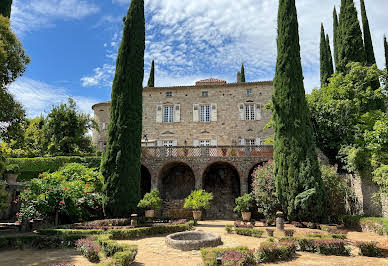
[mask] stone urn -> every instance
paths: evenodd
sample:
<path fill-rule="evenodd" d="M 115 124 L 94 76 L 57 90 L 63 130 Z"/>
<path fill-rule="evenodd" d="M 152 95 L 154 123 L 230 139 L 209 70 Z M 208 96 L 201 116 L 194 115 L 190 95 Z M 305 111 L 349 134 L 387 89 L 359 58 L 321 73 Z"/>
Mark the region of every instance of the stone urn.
<path fill-rule="evenodd" d="M 202 215 L 202 211 L 200 210 L 197 210 L 193 211 L 193 216 L 194 220 L 201 220 Z"/>
<path fill-rule="evenodd" d="M 6 180 L 8 184 L 16 184 L 17 177 L 20 175 L 16 173 L 5 173 L 5 175 L 4 175 Z"/>
<path fill-rule="evenodd" d="M 284 218 L 282 217 L 277 217 L 276 220 L 276 228 L 279 230 L 284 230 Z"/>
<path fill-rule="evenodd" d="M 242 220 L 245 221 L 250 221 L 251 217 L 251 212 L 242 212 Z"/>
<path fill-rule="evenodd" d="M 155 210 L 146 210 L 145 213 L 145 217 L 149 218 L 153 218 L 155 215 Z"/>

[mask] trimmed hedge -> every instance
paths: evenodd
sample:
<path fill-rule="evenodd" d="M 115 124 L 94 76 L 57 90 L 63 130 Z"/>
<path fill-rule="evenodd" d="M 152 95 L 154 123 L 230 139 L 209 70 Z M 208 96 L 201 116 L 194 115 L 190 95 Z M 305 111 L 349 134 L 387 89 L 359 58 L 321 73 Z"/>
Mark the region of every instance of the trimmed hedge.
<path fill-rule="evenodd" d="M 345 226 L 345 227 L 354 229 L 362 231 L 372 232 L 376 233 L 380 235 L 387 235 L 388 233 L 388 218 L 374 217 L 352 216 L 343 216 L 342 219 Z"/>
<path fill-rule="evenodd" d="M 100 229 L 42 229 L 38 230 L 38 233 L 42 235 L 52 235 L 50 236 L 57 235 L 63 236 L 76 235 L 88 236 L 91 235 L 97 235 L 101 234 L 106 233 L 106 230 Z"/>
<path fill-rule="evenodd" d="M 260 238 L 263 234 L 264 232 L 265 231 L 256 229 L 248 228 L 235 227 L 234 231 L 235 229 L 236 234 L 240 235 L 249 236 Z"/>
<path fill-rule="evenodd" d="M 61 248 L 70 247 L 74 247 L 76 241 L 85 237 L 85 235 L 79 234 L 75 234 L 71 235 L 53 236 L 29 235 L 20 235 L 0 236 L 0 249 L 7 249 L 22 248 L 26 246 L 35 248 L 40 249 Z"/>
<path fill-rule="evenodd" d="M 7 158 L 6 162 L 9 166 L 9 164 L 15 164 L 19 166 L 20 170 L 20 174 L 17 181 L 28 181 L 39 176 L 39 174 L 46 172 L 54 172 L 58 170 L 66 164 L 71 163 L 80 163 L 87 164 L 91 168 L 99 168 L 101 161 L 101 157 L 94 156 L 94 157 L 65 156 L 64 156 L 58 157 L 47 157 L 25 158 Z"/>
<path fill-rule="evenodd" d="M 97 239 L 97 241 L 100 245 L 106 257 L 113 257 L 113 264 L 116 265 L 129 265 L 134 261 L 137 254 L 138 249 L 137 246 L 133 245 L 121 244 L 111 239 L 112 236 L 107 234 L 108 235 L 100 235 Z"/>
<path fill-rule="evenodd" d="M 245 254 L 249 252 L 248 248 L 244 246 L 238 246 L 240 247 L 230 248 L 202 248 L 201 251 L 202 260 L 204 265 L 207 266 L 217 266 L 217 257 L 229 251 L 230 251 L 234 250 L 239 252 Z"/>

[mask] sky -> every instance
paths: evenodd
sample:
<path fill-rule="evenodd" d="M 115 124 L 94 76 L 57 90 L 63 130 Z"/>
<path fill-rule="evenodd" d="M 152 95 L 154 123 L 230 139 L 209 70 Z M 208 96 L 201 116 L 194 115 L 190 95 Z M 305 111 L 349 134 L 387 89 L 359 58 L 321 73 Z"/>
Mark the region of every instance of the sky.
<path fill-rule="evenodd" d="M 9 88 L 16 98 L 25 107 L 28 116 L 32 117 L 49 112 L 52 106 L 66 101 L 68 97 L 74 98 L 82 112 L 92 113 L 91 105 L 110 99 L 112 81 L 114 76 L 117 53 L 122 34 L 122 19 L 126 14 L 131 0 L 14 0 L 11 17 L 11 25 L 32 60 L 23 76 L 15 81 Z M 235 83 L 237 73 L 244 62 L 247 81 L 273 80 L 276 62 L 276 32 L 278 0 L 145 0 L 146 34 L 145 69 L 144 84 L 147 83 L 152 59 L 155 59 L 155 86 L 194 85 L 195 81 L 212 77 Z M 332 12 L 335 5 L 338 11 L 340 0 L 296 0 L 298 15 L 301 53 L 306 93 L 311 92 L 313 88 L 319 86 L 319 55 L 320 25 L 322 21 L 332 41 Z M 388 33 L 388 27 L 386 23 L 388 0 L 365 0 L 377 62 L 380 68 L 384 67 L 383 35 Z M 359 0 L 355 0 L 356 8 L 360 6 Z"/>

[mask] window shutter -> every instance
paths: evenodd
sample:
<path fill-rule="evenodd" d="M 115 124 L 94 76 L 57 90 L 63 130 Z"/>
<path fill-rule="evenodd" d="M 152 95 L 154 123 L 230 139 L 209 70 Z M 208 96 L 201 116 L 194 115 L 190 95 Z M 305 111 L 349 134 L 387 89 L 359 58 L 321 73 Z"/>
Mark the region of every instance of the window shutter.
<path fill-rule="evenodd" d="M 157 145 L 158 147 L 162 147 L 163 145 L 163 141 L 161 140 L 157 140 Z"/>
<path fill-rule="evenodd" d="M 177 146 L 177 140 L 173 140 L 173 146 Z"/>
<path fill-rule="evenodd" d="M 175 104 L 174 109 L 175 109 L 174 112 L 174 122 L 175 122 L 179 123 L 181 118 L 180 105 L 181 104 Z"/>
<path fill-rule="evenodd" d="M 213 146 L 217 146 L 217 139 L 212 139 L 210 145 Z"/>
<path fill-rule="evenodd" d="M 163 106 L 161 105 L 157 105 L 156 116 L 156 123 L 162 123 L 163 119 L 162 121 L 163 113 Z"/>
<path fill-rule="evenodd" d="M 245 120 L 245 105 L 244 103 L 240 103 L 239 105 L 238 103 L 238 108 L 239 112 L 240 120 Z"/>
<path fill-rule="evenodd" d="M 238 143 L 242 146 L 245 146 L 245 139 L 240 139 L 240 143 Z"/>
<path fill-rule="evenodd" d="M 211 120 L 212 122 L 216 122 L 217 120 L 217 104 L 213 103 L 215 104 L 211 104 Z"/>
<path fill-rule="evenodd" d="M 262 104 L 258 103 L 256 105 L 255 112 L 256 112 L 255 116 L 256 120 L 262 120 Z"/>
<path fill-rule="evenodd" d="M 193 107 L 193 122 L 199 122 L 199 104 L 194 104 Z"/>
<path fill-rule="evenodd" d="M 257 146 L 261 145 L 261 138 L 256 138 L 255 145 Z"/>
<path fill-rule="evenodd" d="M 194 139 L 193 141 L 193 145 L 194 147 L 198 147 L 199 145 L 199 140 L 198 139 Z"/>

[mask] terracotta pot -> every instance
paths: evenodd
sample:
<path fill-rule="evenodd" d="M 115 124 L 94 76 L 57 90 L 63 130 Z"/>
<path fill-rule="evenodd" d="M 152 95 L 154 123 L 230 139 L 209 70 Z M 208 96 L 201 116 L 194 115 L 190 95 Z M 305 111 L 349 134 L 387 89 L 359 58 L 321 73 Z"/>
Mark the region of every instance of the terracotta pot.
<path fill-rule="evenodd" d="M 149 218 L 153 218 L 155 215 L 155 211 L 153 210 L 146 210 L 145 213 L 145 217 Z"/>
<path fill-rule="evenodd" d="M 251 217 L 251 212 L 242 212 L 242 217 L 243 221 L 250 221 Z"/>
<path fill-rule="evenodd" d="M 19 174 L 11 173 L 6 173 L 5 176 L 6 179 L 8 184 L 16 184 L 16 181 Z"/>
<path fill-rule="evenodd" d="M 198 210 L 197 211 L 193 211 L 193 216 L 194 220 L 201 220 L 202 215 L 202 211 Z"/>

